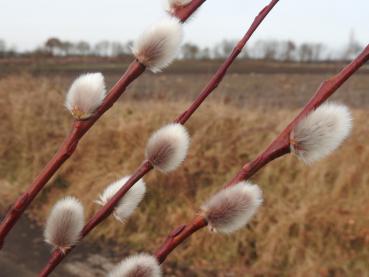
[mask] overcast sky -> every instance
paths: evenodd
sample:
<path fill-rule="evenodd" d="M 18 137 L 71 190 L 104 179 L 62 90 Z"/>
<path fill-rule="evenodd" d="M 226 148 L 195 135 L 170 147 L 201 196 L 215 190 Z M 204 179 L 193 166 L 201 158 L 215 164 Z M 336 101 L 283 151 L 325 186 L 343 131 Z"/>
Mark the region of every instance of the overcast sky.
<path fill-rule="evenodd" d="M 65 0 L 61 1 L 41 0 L 0 0 L 0 39 L 4 39 L 9 46 L 15 46 L 20 50 L 32 49 L 40 45 L 49 37 L 57 37 L 61 39 L 74 41 L 85 40 L 92 43 L 105 39 L 124 42 L 134 38 L 147 26 L 163 16 L 163 0 Z M 335 49 L 340 47 L 348 41 L 349 33 L 353 30 L 357 40 L 364 44 L 369 43 L 369 0 L 280 0 L 268 18 L 254 36 L 252 40 L 263 39 L 289 39 L 299 42 L 322 42 Z M 186 40 L 205 46 L 209 46 L 223 39 L 237 39 L 242 35 L 260 9 L 270 1 L 267 0 L 207 0 L 195 17 L 187 23 L 185 28 Z"/>

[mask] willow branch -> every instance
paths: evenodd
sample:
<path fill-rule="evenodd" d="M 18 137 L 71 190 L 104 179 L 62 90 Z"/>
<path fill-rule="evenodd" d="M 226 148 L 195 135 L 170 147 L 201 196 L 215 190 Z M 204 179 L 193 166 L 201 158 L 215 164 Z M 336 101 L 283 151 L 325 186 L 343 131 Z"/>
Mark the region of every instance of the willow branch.
<path fill-rule="evenodd" d="M 218 86 L 226 74 L 228 70 L 242 50 L 254 32 L 279 0 L 273 0 L 270 4 L 262 10 L 244 36 L 235 47 L 231 53 L 198 96 L 185 112 L 180 115 L 174 122 L 184 125 L 203 102 Z M 137 169 L 135 174 L 129 179 L 108 203 L 99 210 L 89 221 L 86 225 L 81 234 L 81 240 L 93 229 L 113 212 L 114 208 L 124 196 L 129 189 L 141 178 L 153 169 L 153 168 L 149 161 L 144 161 L 141 166 Z M 58 249 L 53 252 L 47 264 L 40 274 L 40 276 L 48 276 L 61 261 L 67 255 L 72 251 L 75 246 L 74 246 L 64 252 Z M 185 230 L 181 230 L 181 235 L 185 236 L 195 231 L 206 222 L 202 219 L 190 226 L 186 226 Z M 173 239 L 181 243 L 181 237 Z"/>
<path fill-rule="evenodd" d="M 289 140 L 291 132 L 301 119 L 318 107 L 325 101 L 349 78 L 364 64 L 369 60 L 369 44 L 360 55 L 335 76 L 323 82 L 317 90 L 314 95 L 302 110 L 269 146 L 252 161 L 244 165 L 237 175 L 223 187 L 229 187 L 243 180 L 247 180 L 270 162 L 290 152 L 290 142 Z M 201 215 L 197 215 L 188 225 L 182 225 L 171 232 L 163 243 L 154 254 L 160 263 L 164 262 L 166 258 L 176 247 L 182 243 L 194 233 L 208 225 L 205 218 Z"/>
<path fill-rule="evenodd" d="M 206 0 L 192 0 L 189 4 L 183 7 L 178 8 L 175 12 L 175 16 L 183 23 L 202 5 Z"/>
<path fill-rule="evenodd" d="M 221 82 L 226 74 L 229 68 L 233 63 L 253 34 L 265 18 L 273 8 L 280 0 L 272 0 L 269 5 L 265 7 L 260 12 L 253 22 L 244 36 L 238 43 L 224 63 L 220 67 L 211 79 L 208 84 L 203 90 L 200 95 L 191 105 L 187 110 L 176 119 L 176 123 L 184 124 L 198 108 L 211 92 L 215 90 Z"/>
<path fill-rule="evenodd" d="M 72 130 L 55 155 L 42 170 L 25 192 L 21 195 L 9 209 L 0 224 L 0 248 L 1 250 L 6 237 L 27 208 L 50 179 L 63 164 L 75 151 L 80 140 L 103 114 L 113 106 L 113 105 L 125 91 L 129 85 L 145 71 L 146 67 L 136 60 L 134 60 L 123 75 L 117 82 L 109 92 L 107 96 L 102 103 L 93 116 L 86 120 L 81 121 L 77 120 L 74 121 Z M 180 22 L 184 22 L 207 0 L 193 0 L 190 4 L 176 11 L 174 15 L 182 21 Z"/>

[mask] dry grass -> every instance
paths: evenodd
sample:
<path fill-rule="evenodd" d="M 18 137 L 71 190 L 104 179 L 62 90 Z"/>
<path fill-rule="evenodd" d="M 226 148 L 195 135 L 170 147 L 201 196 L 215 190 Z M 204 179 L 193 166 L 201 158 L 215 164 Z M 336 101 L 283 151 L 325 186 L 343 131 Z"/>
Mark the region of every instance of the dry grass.
<path fill-rule="evenodd" d="M 293 157 L 287 157 L 274 162 L 255 176 L 252 180 L 261 185 L 265 193 L 265 203 L 256 218 L 249 227 L 231 236 L 215 235 L 203 230 L 174 252 L 168 261 L 177 266 L 195 271 L 198 276 L 362 276 L 369 274 L 369 185 L 368 110 L 354 110 L 355 125 L 352 137 L 336 152 L 329 158 L 311 167 L 304 166 Z M 295 114 L 297 110 L 267 108 L 240 109 L 230 105 L 208 102 L 189 122 L 188 127 L 192 137 L 192 144 L 188 159 L 180 169 L 166 176 L 154 171 L 147 176 L 148 192 L 144 202 L 124 227 L 111 218 L 94 231 L 90 239 L 97 240 L 112 239 L 118 242 L 118 250 L 135 252 L 140 250 L 153 251 L 172 228 L 189 220 L 208 196 L 219 189 L 225 181 L 231 178 L 243 164 L 264 148 Z M 151 132 L 172 119 L 186 106 L 186 102 L 140 101 L 119 102 L 88 134 L 71 160 L 66 163 L 34 203 L 30 212 L 31 216 L 43 223 L 50 206 L 63 195 L 79 196 L 90 215 L 98 208 L 93 202 L 106 185 L 123 175 L 130 174 L 140 163 L 144 156 L 143 149 Z M 66 85 L 56 78 L 36 78 L 26 75 L 8 77 L 0 80 L 0 173 L 1 199 L 0 208 L 4 209 L 32 180 L 40 169 L 54 153 L 68 131 L 72 120 L 62 105 Z"/>

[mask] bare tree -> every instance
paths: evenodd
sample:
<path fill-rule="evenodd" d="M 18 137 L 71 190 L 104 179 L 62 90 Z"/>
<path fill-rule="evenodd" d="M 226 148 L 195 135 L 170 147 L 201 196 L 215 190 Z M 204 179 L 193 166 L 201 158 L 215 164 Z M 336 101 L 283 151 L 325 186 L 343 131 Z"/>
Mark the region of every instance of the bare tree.
<path fill-rule="evenodd" d="M 311 45 L 312 49 L 312 61 L 318 61 L 322 59 L 322 54 L 325 47 L 324 46 L 322 43 L 315 43 Z"/>
<path fill-rule="evenodd" d="M 76 48 L 79 54 L 82 55 L 87 55 L 91 52 L 90 51 L 91 48 L 89 43 L 85 41 L 81 41 L 77 43 Z"/>
<path fill-rule="evenodd" d="M 110 45 L 111 45 L 109 41 L 105 40 L 98 42 L 94 47 L 94 51 L 96 55 L 105 56 L 109 56 L 110 54 Z"/>
<path fill-rule="evenodd" d="M 127 41 L 123 46 L 124 49 L 124 53 L 130 55 L 132 53 L 133 41 L 131 40 L 129 41 Z"/>
<path fill-rule="evenodd" d="M 342 57 L 342 59 L 349 60 L 356 56 L 361 50 L 362 48 L 361 44 L 358 42 L 355 36 L 354 31 L 351 31 L 350 34 L 348 43 L 344 50 Z"/>
<path fill-rule="evenodd" d="M 263 58 L 267 60 L 276 60 L 278 57 L 278 49 L 279 45 L 278 41 L 274 40 L 266 40 L 262 46 L 263 46 L 263 54 L 264 52 Z"/>
<path fill-rule="evenodd" d="M 53 55 L 60 55 L 63 51 L 63 43 L 58 38 L 52 37 L 53 38 L 49 38 L 45 43 L 45 47 L 47 51 Z"/>
<path fill-rule="evenodd" d="M 6 53 L 6 44 L 4 40 L 0 39 L 0 57 L 5 57 Z"/>
<path fill-rule="evenodd" d="M 228 40 L 223 40 L 221 43 L 221 49 L 224 57 L 226 57 L 230 54 L 234 47 L 237 42 L 236 41 Z"/>
<path fill-rule="evenodd" d="M 186 43 L 182 46 L 181 51 L 182 57 L 185 59 L 194 59 L 198 58 L 199 52 L 199 48 L 197 45 L 190 43 Z"/>
<path fill-rule="evenodd" d="M 295 59 L 296 44 L 292 41 L 290 40 L 286 40 L 288 41 L 284 41 L 280 42 L 280 48 L 279 46 L 280 51 L 279 56 L 278 58 L 285 61 L 290 61 Z"/>
<path fill-rule="evenodd" d="M 207 46 L 206 48 L 200 49 L 199 50 L 198 57 L 201 59 L 210 59 L 211 57 L 211 51 Z"/>
<path fill-rule="evenodd" d="M 120 56 L 125 54 L 125 49 L 123 44 L 119 42 L 112 42 L 111 45 L 111 55 L 114 57 Z"/>
<path fill-rule="evenodd" d="M 222 58 L 227 57 L 232 50 L 236 42 L 231 40 L 222 40 L 221 42 L 214 46 L 213 51 L 213 57 L 216 58 Z"/>
<path fill-rule="evenodd" d="M 313 54 L 313 50 L 310 44 L 306 43 L 302 43 L 299 47 L 298 52 L 299 57 L 299 61 L 304 62 L 308 62 L 312 60 Z"/>
<path fill-rule="evenodd" d="M 75 50 L 75 45 L 71 42 L 67 41 L 63 41 L 65 42 L 62 42 L 62 48 L 64 52 L 64 54 L 68 56 L 74 54 Z"/>
<path fill-rule="evenodd" d="M 272 60 L 277 58 L 278 54 L 278 48 L 279 44 L 278 41 L 274 40 L 259 40 L 254 44 L 252 53 L 253 57 L 258 58 L 269 60 Z"/>

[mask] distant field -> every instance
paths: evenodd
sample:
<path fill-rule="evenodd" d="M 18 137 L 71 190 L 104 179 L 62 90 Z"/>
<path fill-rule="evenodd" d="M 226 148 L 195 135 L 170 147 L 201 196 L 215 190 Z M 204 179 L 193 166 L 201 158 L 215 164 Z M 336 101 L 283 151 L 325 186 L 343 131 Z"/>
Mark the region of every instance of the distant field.
<path fill-rule="evenodd" d="M 47 58 L 43 57 L 19 58 L 0 59 L 0 75 L 10 74 L 15 72 L 26 71 L 36 74 L 53 74 L 66 75 L 77 74 L 83 71 L 101 71 L 111 74 L 121 74 L 128 64 L 132 61 L 132 57 L 128 56 L 119 58 L 91 57 L 51 57 Z M 311 63 L 285 62 L 244 59 L 239 59 L 234 63 L 230 69 L 231 73 L 245 74 L 252 73 L 272 74 L 277 73 L 319 74 L 336 72 L 341 66 L 349 62 L 342 61 Z M 165 70 L 165 74 L 190 74 L 209 73 L 214 72 L 223 61 L 223 59 L 217 60 L 176 60 L 170 67 Z M 364 66 L 361 72 L 369 73 L 369 66 Z"/>
<path fill-rule="evenodd" d="M 218 103 L 231 104 L 240 107 L 281 108 L 299 108 L 311 97 L 321 82 L 338 72 L 346 63 L 303 63 L 272 62 L 249 60 L 240 60 L 233 65 L 225 79 L 211 98 Z M 137 101 L 150 99 L 154 100 L 177 101 L 191 101 L 200 91 L 216 70 L 221 61 L 191 61 L 185 60 L 176 62 L 163 73 L 154 75 L 149 72 L 145 73 L 139 80 L 132 85 L 124 99 Z M 108 86 L 111 87 L 120 77 L 131 60 L 127 58 L 119 59 L 95 58 L 87 57 L 80 58 L 20 59 L 0 60 L 0 77 L 11 76 L 15 74 L 26 74 L 37 77 L 51 77 L 54 84 L 60 86 L 65 91 L 71 82 L 81 73 L 100 71 L 104 73 Z M 369 66 L 364 66 L 332 99 L 344 102 L 355 108 L 369 108 Z"/>
<path fill-rule="evenodd" d="M 304 166 L 291 156 L 275 161 L 252 179 L 264 189 L 265 202 L 256 218 L 248 227 L 232 236 L 215 235 L 203 230 L 175 251 L 169 258 L 164 270 L 178 276 L 247 276 L 293 276 L 365 276 L 369 274 L 369 171 L 369 126 L 367 122 L 369 115 L 369 75 L 364 70 L 342 87 L 334 98 L 347 104 L 354 109 L 355 126 L 352 137 L 331 157 L 311 167 Z M 142 251 L 154 251 L 172 228 L 190 219 L 204 200 L 237 172 L 244 163 L 256 156 L 289 121 L 325 78 L 339 67 L 335 66 L 323 73 L 307 69 L 278 73 L 278 65 L 273 72 L 242 73 L 233 71 L 210 99 L 189 122 L 188 127 L 192 137 L 192 145 L 188 158 L 180 169 L 166 176 L 153 171 L 147 178 L 148 192 L 145 200 L 132 218 L 124 226 L 110 219 L 92 233 L 89 242 L 116 241 L 116 247 L 110 247 L 110 259 L 117 262 L 124 254 Z M 143 148 L 151 132 L 171 120 L 183 110 L 204 85 L 214 64 L 205 71 L 182 74 L 174 69 L 170 74 L 146 75 L 130 88 L 120 102 L 103 117 L 82 142 L 76 153 L 55 176 L 33 205 L 29 216 L 41 223 L 45 220 L 48 211 L 55 201 L 66 194 L 80 197 L 90 216 L 98 208 L 93 202 L 106 185 L 123 175 L 130 174 L 143 160 Z M 19 70 L 19 65 L 12 65 L 16 67 L 0 77 L 0 199 L 0 210 L 4 210 L 32 179 L 53 154 L 69 130 L 72 120 L 63 106 L 65 92 L 80 68 L 69 71 L 55 70 L 16 74 L 12 70 Z M 104 68 L 109 85 L 118 78 L 118 70 L 110 71 Z"/>

